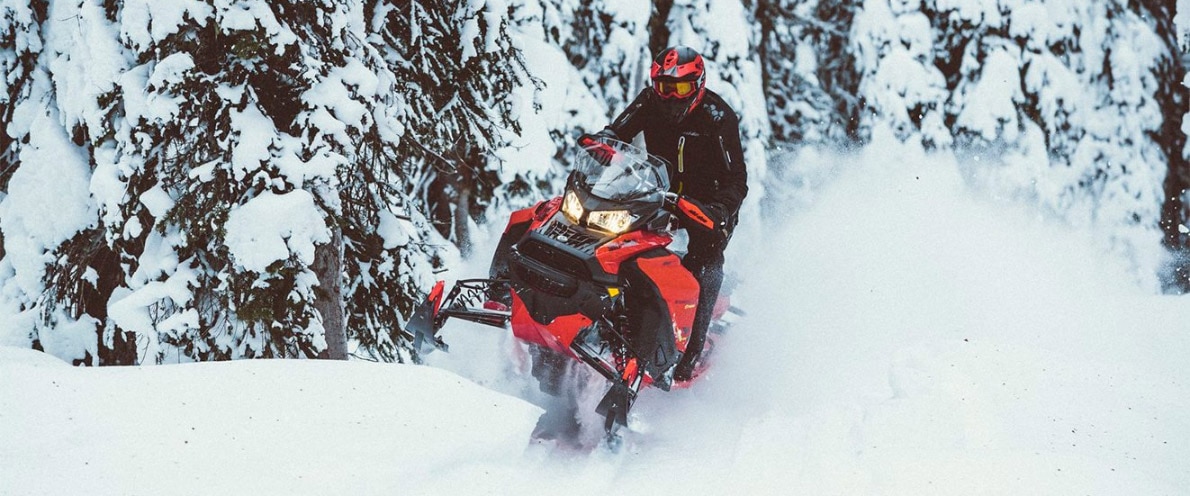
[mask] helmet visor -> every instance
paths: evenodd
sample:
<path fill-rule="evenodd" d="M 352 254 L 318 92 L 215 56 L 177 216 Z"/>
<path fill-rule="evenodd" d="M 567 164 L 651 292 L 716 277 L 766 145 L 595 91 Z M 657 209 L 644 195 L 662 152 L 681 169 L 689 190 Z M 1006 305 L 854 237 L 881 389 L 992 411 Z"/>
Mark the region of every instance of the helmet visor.
<path fill-rule="evenodd" d="M 654 82 L 653 88 L 658 95 L 667 98 L 685 98 L 693 94 L 696 89 L 696 82 L 692 81 L 675 81 L 659 80 Z"/>

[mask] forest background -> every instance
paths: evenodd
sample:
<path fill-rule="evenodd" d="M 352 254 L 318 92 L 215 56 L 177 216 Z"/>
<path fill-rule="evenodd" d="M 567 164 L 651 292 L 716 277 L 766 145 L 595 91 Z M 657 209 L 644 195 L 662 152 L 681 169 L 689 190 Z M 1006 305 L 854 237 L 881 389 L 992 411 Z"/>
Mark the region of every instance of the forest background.
<path fill-rule="evenodd" d="M 949 157 L 970 188 L 1002 201 L 1029 204 L 1040 215 L 1081 229 L 1132 265 L 1133 283 L 1157 292 L 1183 293 L 1190 289 L 1186 57 L 1190 34 L 1175 27 L 1175 6 L 1166 0 L 783 0 L 679 0 L 582 2 L 575 0 L 382 1 L 378 0 L 0 0 L 0 234 L 0 344 L 40 349 L 78 365 L 165 363 L 263 357 L 319 357 L 406 361 L 416 358 L 398 331 L 437 273 L 471 256 L 485 225 L 557 191 L 577 135 L 604 126 L 646 83 L 650 55 L 671 44 L 692 45 L 709 60 L 709 85 L 739 112 L 752 188 L 737 245 L 756 245 L 767 227 L 780 225 L 835 172 L 836 156 L 888 148 L 893 162 Z"/>

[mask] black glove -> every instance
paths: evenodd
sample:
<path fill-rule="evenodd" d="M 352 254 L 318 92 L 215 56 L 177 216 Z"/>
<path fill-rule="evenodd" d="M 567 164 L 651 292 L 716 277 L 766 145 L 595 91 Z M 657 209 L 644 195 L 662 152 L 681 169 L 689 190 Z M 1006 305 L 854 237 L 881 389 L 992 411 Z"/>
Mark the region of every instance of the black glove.
<path fill-rule="evenodd" d="M 683 227 L 692 228 L 708 232 L 720 233 L 725 235 L 726 229 L 727 211 L 723 205 L 716 203 L 703 203 L 685 196 L 678 196 L 675 203 L 677 207 L 672 211 L 682 218 Z"/>
<path fill-rule="evenodd" d="M 717 231 L 718 230 L 726 226 L 727 214 L 726 207 L 718 203 L 708 203 L 703 205 L 703 211 L 712 221 Z"/>
<path fill-rule="evenodd" d="M 688 381 L 691 379 L 701 353 L 691 350 L 687 350 L 682 356 L 679 362 L 675 367 L 673 377 L 674 381 Z"/>

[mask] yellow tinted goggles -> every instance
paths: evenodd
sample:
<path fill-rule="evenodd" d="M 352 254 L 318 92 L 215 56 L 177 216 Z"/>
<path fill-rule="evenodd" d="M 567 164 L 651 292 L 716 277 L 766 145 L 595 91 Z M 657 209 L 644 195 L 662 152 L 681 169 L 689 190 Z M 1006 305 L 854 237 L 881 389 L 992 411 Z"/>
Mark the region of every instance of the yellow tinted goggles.
<path fill-rule="evenodd" d="M 691 81 L 654 81 L 654 89 L 656 93 L 663 97 L 674 97 L 683 98 L 692 94 L 696 88 L 695 82 Z"/>

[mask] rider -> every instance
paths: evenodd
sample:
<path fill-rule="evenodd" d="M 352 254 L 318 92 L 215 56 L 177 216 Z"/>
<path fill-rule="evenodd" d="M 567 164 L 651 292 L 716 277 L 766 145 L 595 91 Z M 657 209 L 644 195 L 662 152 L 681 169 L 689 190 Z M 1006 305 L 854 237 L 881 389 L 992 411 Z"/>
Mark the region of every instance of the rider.
<path fill-rule="evenodd" d="M 669 205 L 689 234 L 688 252 L 682 263 L 700 282 L 699 300 L 691 336 L 684 354 L 674 369 L 674 380 L 689 380 L 702 352 L 713 309 L 723 278 L 724 251 L 738 220 L 738 212 L 747 192 L 747 177 L 740 140 L 738 117 L 720 96 L 705 87 L 706 72 L 703 57 L 691 47 L 675 46 L 661 51 L 654 60 L 651 69 L 651 87 L 641 91 L 632 103 L 608 126 L 594 135 L 585 135 L 579 139 L 582 145 L 590 144 L 596 135 L 630 142 L 638 133 L 644 133 L 647 151 L 668 161 L 671 184 Z"/>

